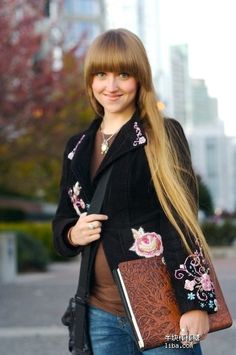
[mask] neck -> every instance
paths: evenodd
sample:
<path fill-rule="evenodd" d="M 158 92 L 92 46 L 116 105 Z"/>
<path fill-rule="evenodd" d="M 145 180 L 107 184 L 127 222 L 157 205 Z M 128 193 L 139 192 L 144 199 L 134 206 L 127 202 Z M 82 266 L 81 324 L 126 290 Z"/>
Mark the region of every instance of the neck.
<path fill-rule="evenodd" d="M 102 130 L 104 134 L 113 134 L 119 130 L 122 126 L 130 120 L 134 112 L 134 111 L 126 115 L 122 115 L 114 114 L 111 113 L 107 114 L 105 113 L 101 126 Z"/>

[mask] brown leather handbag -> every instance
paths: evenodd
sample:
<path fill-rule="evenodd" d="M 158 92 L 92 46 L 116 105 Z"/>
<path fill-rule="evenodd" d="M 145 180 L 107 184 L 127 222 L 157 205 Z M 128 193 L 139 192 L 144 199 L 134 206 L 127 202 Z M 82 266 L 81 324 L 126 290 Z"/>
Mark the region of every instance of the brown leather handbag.
<path fill-rule="evenodd" d="M 168 343 L 173 335 L 179 335 L 179 321 L 181 316 L 172 285 L 169 273 L 166 266 L 162 261 L 162 257 L 154 257 L 128 261 L 120 263 L 118 269 L 113 271 L 125 308 L 127 316 L 133 329 L 137 344 L 140 350 L 158 347 Z M 210 332 L 212 332 L 230 327 L 232 324 L 232 319 L 228 309 L 212 263 L 211 263 L 211 278 L 214 284 L 218 307 L 218 312 L 209 315 L 210 327 Z"/>

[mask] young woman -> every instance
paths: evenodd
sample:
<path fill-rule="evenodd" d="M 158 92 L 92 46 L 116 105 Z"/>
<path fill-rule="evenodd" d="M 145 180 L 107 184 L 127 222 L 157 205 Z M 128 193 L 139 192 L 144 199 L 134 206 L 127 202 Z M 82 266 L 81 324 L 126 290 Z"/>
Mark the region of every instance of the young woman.
<path fill-rule="evenodd" d="M 137 36 L 125 29 L 108 30 L 96 38 L 88 50 L 85 62 L 85 80 L 89 99 L 97 117 L 86 131 L 75 135 L 69 141 L 65 150 L 60 200 L 53 224 L 55 246 L 60 254 L 66 256 L 74 256 L 79 254 L 85 245 L 91 243 L 96 255 L 91 261 L 93 268 L 91 273 L 88 277 L 90 286 L 88 313 L 89 334 L 93 355 L 116 355 L 142 354 L 136 347 L 117 288 L 112 276 L 112 271 L 122 261 L 163 254 L 173 285 L 182 315 L 180 320 L 179 331 L 181 335 L 194 335 L 203 340 L 209 331 L 208 314 L 217 311 L 214 287 L 209 275 L 210 271 L 204 257 L 207 252 L 207 246 L 197 220 L 197 188 L 188 145 L 180 124 L 175 120 L 163 118 L 158 110 L 157 99 L 153 86 L 150 67 L 144 47 Z M 87 215 L 86 211 L 101 176 L 112 163 L 113 168 L 106 192 L 101 214 Z M 164 346 L 142 352 L 148 355 L 201 354 L 200 343 L 188 343 L 181 347 L 171 348 Z M 192 262 L 197 262 L 198 266 L 194 273 L 190 270 Z M 159 237 L 159 243 L 154 242 Z"/>

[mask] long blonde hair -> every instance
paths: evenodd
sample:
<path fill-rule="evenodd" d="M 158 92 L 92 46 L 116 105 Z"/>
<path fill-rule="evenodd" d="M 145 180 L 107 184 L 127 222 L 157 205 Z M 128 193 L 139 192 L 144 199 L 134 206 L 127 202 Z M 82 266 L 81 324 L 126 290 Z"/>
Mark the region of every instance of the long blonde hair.
<path fill-rule="evenodd" d="M 96 38 L 90 47 L 86 56 L 84 69 L 86 88 L 92 107 L 99 116 L 103 116 L 104 112 L 103 108 L 94 97 L 91 86 L 94 74 L 101 71 L 120 72 L 125 72 L 135 77 L 139 86 L 136 102 L 140 115 L 144 122 L 145 131 L 148 139 L 148 143 L 145 147 L 146 156 L 148 161 L 155 190 L 162 207 L 167 217 L 176 230 L 183 242 L 188 252 L 192 252 L 192 242 L 190 246 L 189 240 L 197 240 L 204 248 L 207 252 L 207 245 L 197 219 L 197 212 L 198 208 L 196 200 L 193 190 L 196 189 L 196 179 L 191 164 L 190 154 L 187 147 L 184 146 L 175 125 L 171 124 L 171 120 L 164 119 L 158 109 L 156 96 L 152 80 L 151 69 L 144 46 L 138 37 L 131 32 L 125 29 L 108 30 Z M 181 156 L 184 152 L 187 162 L 183 162 Z M 186 232 L 188 235 L 188 241 L 187 243 Z"/>

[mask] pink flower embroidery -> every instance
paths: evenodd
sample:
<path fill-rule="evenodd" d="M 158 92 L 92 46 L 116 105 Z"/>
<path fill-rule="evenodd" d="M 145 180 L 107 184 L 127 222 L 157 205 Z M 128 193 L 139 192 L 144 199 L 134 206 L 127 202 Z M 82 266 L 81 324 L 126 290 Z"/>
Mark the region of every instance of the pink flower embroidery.
<path fill-rule="evenodd" d="M 215 297 L 214 285 L 210 278 L 209 273 L 209 267 L 204 256 L 201 248 L 200 248 L 185 259 L 184 264 L 179 265 L 179 269 L 175 270 L 175 278 L 179 280 L 185 280 L 184 284 L 184 288 L 191 292 L 187 294 L 188 299 L 192 300 L 197 299 L 200 301 L 200 305 L 203 309 L 207 307 L 211 309 L 217 309 L 217 305 Z"/>
<path fill-rule="evenodd" d="M 139 127 L 137 122 L 134 123 L 134 127 L 136 134 L 136 139 L 133 143 L 133 146 L 141 145 L 146 143 L 146 139 L 143 135 L 141 131 L 140 127 Z"/>
<path fill-rule="evenodd" d="M 211 291 L 212 289 L 212 283 L 209 275 L 205 273 L 201 276 L 201 277 L 200 281 L 203 289 L 205 291 Z"/>
<path fill-rule="evenodd" d="M 191 280 L 185 280 L 185 283 L 184 288 L 188 290 L 193 291 L 194 289 L 195 284 L 195 280 L 189 281 Z"/>
<path fill-rule="evenodd" d="M 80 208 L 84 210 L 86 206 L 84 201 L 83 200 L 80 196 L 80 193 L 82 188 L 79 183 L 80 182 L 76 182 L 76 183 L 73 187 L 69 189 L 68 193 L 69 195 L 74 208 L 77 214 L 80 215 L 81 213 Z"/>
<path fill-rule="evenodd" d="M 136 252 L 137 255 L 146 257 L 147 258 L 160 255 L 164 252 L 163 251 L 162 239 L 160 235 L 155 233 L 156 232 L 144 232 L 143 228 L 140 227 L 139 230 L 132 229 L 133 236 L 135 241 L 133 245 L 129 250 Z"/>

